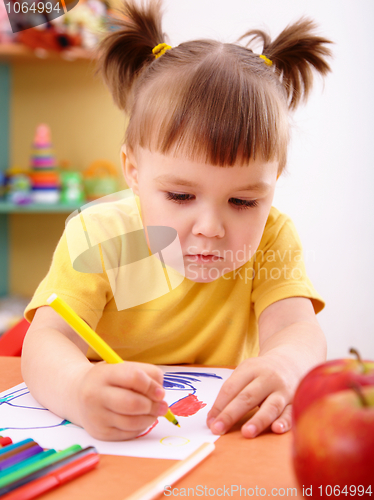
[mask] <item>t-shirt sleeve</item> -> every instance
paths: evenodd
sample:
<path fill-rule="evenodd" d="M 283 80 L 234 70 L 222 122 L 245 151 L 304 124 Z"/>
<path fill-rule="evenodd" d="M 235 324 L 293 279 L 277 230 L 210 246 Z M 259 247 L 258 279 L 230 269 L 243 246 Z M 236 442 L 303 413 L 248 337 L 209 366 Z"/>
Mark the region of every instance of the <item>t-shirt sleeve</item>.
<path fill-rule="evenodd" d="M 297 296 L 309 298 L 313 305 L 316 314 L 324 308 L 325 304 L 322 298 L 314 288 L 306 273 L 302 247 L 296 228 L 289 217 L 272 208 L 258 249 L 253 259 L 253 268 L 254 276 L 253 280 L 252 301 L 257 320 L 263 310 L 273 303 L 283 299 Z"/>
<path fill-rule="evenodd" d="M 86 258 L 81 258 L 78 266 L 80 270 L 74 269 L 74 261 L 68 246 L 66 231 L 65 230 L 53 254 L 51 266 L 46 276 L 39 285 L 25 311 L 25 317 L 30 323 L 35 315 L 36 309 L 47 304 L 47 300 L 51 294 L 55 293 L 69 304 L 82 319 L 95 329 L 102 315 L 103 310 L 113 295 L 104 267 L 100 265 L 101 254 L 98 250 L 99 264 L 94 266 L 97 270 L 101 268 L 102 272 L 92 272 L 92 255 Z M 70 233 L 69 240 L 78 241 L 80 235 L 79 228 L 80 220 L 78 216 L 75 220 L 69 222 L 70 231 L 76 231 L 77 239 Z"/>

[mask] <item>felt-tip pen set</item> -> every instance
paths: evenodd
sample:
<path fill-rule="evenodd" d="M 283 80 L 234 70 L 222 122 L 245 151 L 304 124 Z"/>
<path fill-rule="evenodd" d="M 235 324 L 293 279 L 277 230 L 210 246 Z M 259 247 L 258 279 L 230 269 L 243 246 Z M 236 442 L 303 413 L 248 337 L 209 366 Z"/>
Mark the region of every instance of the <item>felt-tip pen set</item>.
<path fill-rule="evenodd" d="M 0 436 L 0 497 L 5 500 L 30 500 L 93 469 L 99 463 L 99 455 L 93 446 L 82 449 L 81 445 L 73 445 L 59 452 L 53 449 L 44 450 L 38 443 L 31 439 L 27 439 L 14 443 L 7 437 Z"/>

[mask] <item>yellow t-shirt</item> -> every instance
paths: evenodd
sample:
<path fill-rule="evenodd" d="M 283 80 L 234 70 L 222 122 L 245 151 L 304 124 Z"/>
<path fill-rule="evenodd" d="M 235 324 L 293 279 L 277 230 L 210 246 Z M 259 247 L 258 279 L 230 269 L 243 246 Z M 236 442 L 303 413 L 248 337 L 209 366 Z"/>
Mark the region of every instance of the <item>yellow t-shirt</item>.
<path fill-rule="evenodd" d="M 262 311 L 271 304 L 285 298 L 299 296 L 311 299 L 316 313 L 323 309 L 324 303 L 306 275 L 300 240 L 291 219 L 272 206 L 258 250 L 251 260 L 239 268 L 209 283 L 196 283 L 186 278 L 174 283 L 173 289 L 169 292 L 138 305 L 118 310 L 113 283 L 113 273 L 118 263 L 116 253 L 124 251 L 124 243 L 118 238 L 111 255 L 104 261 L 102 252 L 96 253 L 96 272 L 84 272 L 84 258 L 80 260 L 78 272 L 72 265 L 72 258 L 78 254 L 71 245 L 73 240 L 79 246 L 86 244 L 83 237 L 81 215 L 71 219 L 69 238 L 66 230 L 57 245 L 49 272 L 37 289 L 25 312 L 25 317 L 31 322 L 38 307 L 45 305 L 49 296 L 54 292 L 62 298 L 125 360 L 162 364 L 238 365 L 245 358 L 257 356 L 259 351 L 258 328 L 258 319 Z M 114 235 L 139 231 L 139 217 L 121 208 L 121 201 L 99 205 L 100 215 L 97 222 L 96 240 L 88 251 Z M 130 300 L 135 295 L 134 273 L 126 276 L 128 266 L 123 266 L 126 297 Z M 146 278 L 142 275 L 144 290 L 151 290 L 153 277 Z M 86 355 L 91 359 L 99 359 L 95 352 L 89 348 Z M 147 253 L 139 261 L 147 262 Z M 131 254 L 129 259 L 136 260 Z"/>

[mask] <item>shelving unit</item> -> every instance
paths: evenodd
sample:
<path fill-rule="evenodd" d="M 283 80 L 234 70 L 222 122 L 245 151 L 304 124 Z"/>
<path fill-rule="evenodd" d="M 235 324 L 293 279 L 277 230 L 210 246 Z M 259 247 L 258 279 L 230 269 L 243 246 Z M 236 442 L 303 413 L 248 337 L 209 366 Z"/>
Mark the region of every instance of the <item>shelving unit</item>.
<path fill-rule="evenodd" d="M 94 60 L 98 56 L 95 52 L 79 48 L 75 48 L 59 53 L 50 52 L 43 50 L 34 51 L 26 47 L 19 44 L 0 44 L 0 170 L 4 171 L 9 167 L 10 153 L 10 138 L 9 134 L 10 112 L 10 104 L 12 80 L 12 63 L 17 62 L 30 61 L 44 63 L 48 64 L 48 61 L 81 61 Z M 76 205 L 59 204 L 51 205 L 32 204 L 23 206 L 19 206 L 6 202 L 0 202 L 0 297 L 8 294 L 9 280 L 9 215 L 17 213 L 70 213 L 79 207 Z"/>
<path fill-rule="evenodd" d="M 55 204 L 38 204 L 34 203 L 26 205 L 16 205 L 12 203 L 3 201 L 0 204 L 0 214 L 21 213 L 67 213 L 71 212 L 75 210 L 81 206 L 81 204 L 61 204 L 63 203 Z"/>
<path fill-rule="evenodd" d="M 97 56 L 97 52 L 77 47 L 59 52 L 61 53 L 48 51 L 43 49 L 33 50 L 23 45 L 14 43 L 14 44 L 0 44 L 0 62 L 28 61 L 45 60 L 63 60 L 67 61 L 86 60 L 94 60 Z"/>

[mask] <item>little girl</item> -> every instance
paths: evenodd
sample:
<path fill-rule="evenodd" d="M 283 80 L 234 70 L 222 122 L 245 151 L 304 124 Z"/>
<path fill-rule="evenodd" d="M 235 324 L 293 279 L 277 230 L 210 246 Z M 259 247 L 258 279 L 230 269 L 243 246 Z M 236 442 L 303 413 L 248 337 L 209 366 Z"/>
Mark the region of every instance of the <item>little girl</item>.
<path fill-rule="evenodd" d="M 326 358 L 326 342 L 315 316 L 325 305 L 306 275 L 300 241 L 291 220 L 272 206 L 276 182 L 286 165 L 289 136 L 289 112 L 309 95 L 314 70 L 324 76 L 328 71 L 329 40 L 315 35 L 313 22 L 304 18 L 286 28 L 273 42 L 264 31 L 249 31 L 243 38 L 263 41 L 262 55 L 245 46 L 206 40 L 190 41 L 173 48 L 167 45 L 161 27 L 160 3 L 154 0 L 142 7 L 126 0 L 118 30 L 108 35 L 100 47 L 100 69 L 117 105 L 126 112 L 129 120 L 121 157 L 125 178 L 135 197 L 135 207 L 120 199 L 96 205 L 70 220 L 54 254 L 50 271 L 38 288 L 24 315 L 32 322 L 24 342 L 22 369 L 24 379 L 34 397 L 53 412 L 83 427 L 95 438 L 107 440 L 132 439 L 167 411 L 159 364 L 235 365 L 236 369 L 222 388 L 206 420 L 213 434 L 223 434 L 255 407 L 260 407 L 241 427 L 244 437 L 254 437 L 270 426 L 273 432 L 281 433 L 291 429 L 291 403 L 296 386 L 305 373 Z M 169 273 L 167 293 L 158 291 L 157 276 L 147 266 L 154 251 L 150 242 L 152 228 L 165 228 L 177 234 L 184 277 L 175 286 Z M 52 293 L 58 294 L 127 361 L 122 364 L 91 363 L 99 358 L 45 302 Z M 71 245 L 84 235 L 92 240 L 78 266 L 72 255 Z M 145 254 L 135 243 L 135 236 L 145 232 Z M 123 287 L 126 305 L 119 307 L 119 277 Z M 104 241 L 115 241 L 109 256 L 105 257 Z M 98 251 L 95 267 L 92 251 Z M 90 214 L 90 228 L 84 213 Z M 128 265 L 122 266 L 125 253 Z"/>

